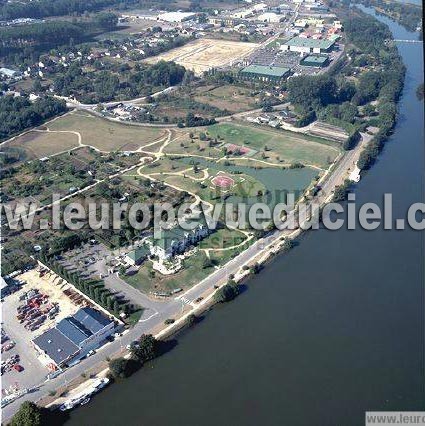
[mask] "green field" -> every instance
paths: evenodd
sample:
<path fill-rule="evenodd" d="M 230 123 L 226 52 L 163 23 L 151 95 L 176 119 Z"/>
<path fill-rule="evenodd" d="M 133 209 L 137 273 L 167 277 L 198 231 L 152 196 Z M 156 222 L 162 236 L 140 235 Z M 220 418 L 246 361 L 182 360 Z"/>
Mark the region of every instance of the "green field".
<path fill-rule="evenodd" d="M 200 281 L 212 272 L 212 268 L 203 269 L 202 266 L 206 255 L 202 252 L 198 252 L 189 258 L 185 260 L 183 269 L 172 275 L 162 275 L 161 273 L 153 271 L 151 262 L 147 261 L 143 263 L 138 271 L 135 275 L 122 277 L 126 282 L 141 291 L 147 294 L 157 291 L 171 291 L 177 288 L 181 288 L 185 289 L 189 288 Z"/>
<path fill-rule="evenodd" d="M 297 162 L 307 165 L 311 165 L 325 169 L 329 167 L 330 162 L 336 158 L 340 151 L 338 148 L 321 142 L 319 138 L 312 137 L 285 131 L 268 128 L 242 124 L 229 124 L 225 123 L 209 126 L 206 130 L 208 135 L 221 141 L 238 145 L 244 145 L 259 151 L 253 158 L 264 161 L 274 163 L 291 164 Z"/>

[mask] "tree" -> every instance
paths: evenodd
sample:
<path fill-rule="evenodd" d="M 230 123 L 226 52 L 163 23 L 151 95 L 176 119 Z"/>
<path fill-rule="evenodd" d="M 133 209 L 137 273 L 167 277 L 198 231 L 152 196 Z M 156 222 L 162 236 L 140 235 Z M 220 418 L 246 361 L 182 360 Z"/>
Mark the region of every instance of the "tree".
<path fill-rule="evenodd" d="M 114 359 L 112 359 L 109 363 L 109 369 L 114 378 L 124 378 L 128 377 L 130 373 L 128 360 L 122 357 Z"/>
<path fill-rule="evenodd" d="M 232 300 L 238 296 L 239 292 L 239 286 L 235 284 L 231 284 L 229 283 L 219 288 L 215 294 L 214 299 L 217 303 L 224 303 Z"/>
<path fill-rule="evenodd" d="M 132 354 L 139 362 L 143 363 L 147 361 L 151 360 L 158 356 L 159 352 L 159 344 L 157 340 L 153 336 L 149 334 L 150 335 L 142 335 L 139 341 L 139 345 L 132 350 Z"/>
<path fill-rule="evenodd" d="M 95 20 L 95 21 L 99 27 L 106 30 L 110 30 L 115 28 L 118 22 L 118 17 L 113 13 L 101 13 L 96 15 Z"/>
<path fill-rule="evenodd" d="M 349 193 L 349 189 L 351 185 L 351 181 L 348 179 L 346 179 L 343 184 L 335 187 L 333 198 L 333 202 L 344 201 Z"/>
<path fill-rule="evenodd" d="M 43 413 L 41 408 L 34 403 L 29 401 L 24 401 L 21 405 L 19 409 L 13 417 L 10 424 L 12 426 L 41 426 L 43 423 Z"/>
<path fill-rule="evenodd" d="M 186 322 L 189 327 L 190 327 L 196 324 L 198 320 L 197 316 L 193 314 L 189 314 L 191 315 L 188 315 Z"/>

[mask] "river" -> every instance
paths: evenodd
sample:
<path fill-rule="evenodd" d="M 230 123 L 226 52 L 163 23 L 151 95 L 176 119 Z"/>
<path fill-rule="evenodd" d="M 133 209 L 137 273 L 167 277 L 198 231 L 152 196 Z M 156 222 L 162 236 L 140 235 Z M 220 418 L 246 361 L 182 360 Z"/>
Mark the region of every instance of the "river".
<path fill-rule="evenodd" d="M 308 425 L 363 425 L 365 410 L 423 410 L 425 401 L 424 378 L 424 236 L 416 231 L 354 230 L 327 231 L 323 230 L 308 232 L 289 254 L 277 257 L 263 272 L 249 281 L 248 290 L 232 303 L 215 308 L 200 324 L 178 336 L 178 345 L 171 351 L 126 380 L 112 386 L 98 395 L 87 405 L 73 412 L 67 425 L 150 425 L 154 426 L 263 425 L 303 426 Z M 355 190 L 358 202 L 376 202 L 382 206 L 383 193 L 393 193 L 395 217 L 404 217 L 409 204 L 423 200 L 424 142 L 423 104 L 416 99 L 415 90 L 423 80 L 422 44 L 398 44 L 407 68 L 406 84 L 400 104 L 400 117 L 394 133 L 376 164 L 363 178 Z M 388 23 L 396 39 L 417 39 L 417 34 L 410 33 L 390 20 L 379 17 Z"/>

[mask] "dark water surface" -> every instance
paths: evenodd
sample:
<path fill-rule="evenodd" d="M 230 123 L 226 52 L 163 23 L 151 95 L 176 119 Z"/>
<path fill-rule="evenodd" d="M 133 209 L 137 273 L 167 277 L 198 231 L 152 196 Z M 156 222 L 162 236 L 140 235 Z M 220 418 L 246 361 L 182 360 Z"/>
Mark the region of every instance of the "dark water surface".
<path fill-rule="evenodd" d="M 153 426 L 246 425 L 364 425 L 364 410 L 425 410 L 424 369 L 424 287 L 423 283 L 424 247 L 422 235 L 415 231 L 378 231 L 316 231 L 308 233 L 291 253 L 279 257 L 260 274 L 249 281 L 249 290 L 232 303 L 217 308 L 192 330 L 179 336 L 177 347 L 130 378 L 105 390 L 85 406 L 73 412 L 67 425 L 149 425 Z M 416 87 L 423 81 L 422 44 L 405 44 L 398 45 L 408 70 L 405 89 L 400 105 L 400 120 L 379 161 L 358 185 L 355 192 L 359 202 L 381 202 L 383 194 L 393 192 L 395 217 L 404 217 L 409 204 L 423 200 L 424 138 L 423 106 L 415 96 Z M 398 39 L 418 38 L 386 19 Z"/>

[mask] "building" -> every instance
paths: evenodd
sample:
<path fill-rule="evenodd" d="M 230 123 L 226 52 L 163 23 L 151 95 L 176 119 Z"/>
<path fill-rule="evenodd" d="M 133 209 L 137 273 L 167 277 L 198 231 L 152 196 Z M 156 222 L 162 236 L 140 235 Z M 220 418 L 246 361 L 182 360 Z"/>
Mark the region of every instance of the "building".
<path fill-rule="evenodd" d="M 133 250 L 126 254 L 124 261 L 128 264 L 132 266 L 139 265 L 147 258 L 150 253 L 150 251 L 148 247 L 144 245 L 140 247 L 139 247 L 134 250 Z"/>
<path fill-rule="evenodd" d="M 185 230 L 179 227 L 174 227 L 176 228 L 162 230 L 159 238 L 154 239 L 151 243 L 150 251 L 152 255 L 157 256 L 160 260 L 165 260 L 185 251 L 192 245 L 196 244 L 209 235 L 210 231 L 206 223 L 202 222 L 197 224 L 193 230 Z"/>
<path fill-rule="evenodd" d="M 284 16 L 276 13 L 271 12 L 268 12 L 258 15 L 257 20 L 263 22 L 274 23 L 278 23 L 283 21 L 284 20 Z"/>
<path fill-rule="evenodd" d="M 7 78 L 14 78 L 19 77 L 23 74 L 19 71 L 18 71 L 7 68 L 2 67 L 1 69 L 0 67 L 0 74 L 3 76 Z"/>
<path fill-rule="evenodd" d="M 217 16 L 209 17 L 208 22 L 213 25 L 224 26 L 229 27 L 233 27 L 244 23 L 245 21 L 239 18 L 236 18 L 232 16 L 224 15 L 221 15 Z"/>
<path fill-rule="evenodd" d="M 113 321 L 99 311 L 89 307 L 85 307 L 77 311 L 73 316 L 67 317 L 57 323 L 55 327 L 49 329 L 34 339 L 32 342 L 37 352 L 42 356 L 46 357 L 55 367 L 61 367 L 75 363 L 82 358 L 87 355 L 88 352 L 97 348 L 114 332 L 115 325 Z"/>
<path fill-rule="evenodd" d="M 280 49 L 284 51 L 289 51 L 303 53 L 326 53 L 330 51 L 335 44 L 335 40 L 328 40 L 330 39 L 321 40 L 309 38 L 304 38 L 297 36 L 286 42 L 281 45 Z"/>
<path fill-rule="evenodd" d="M 241 70 L 239 74 L 242 78 L 252 80 L 256 80 L 266 82 L 280 82 L 284 80 L 290 73 L 290 69 L 282 67 L 272 66 L 250 65 Z"/>
<path fill-rule="evenodd" d="M 178 23 L 184 22 L 192 19 L 196 17 L 198 13 L 190 12 L 166 12 L 162 13 L 157 16 L 157 20 L 163 21 L 167 22 Z"/>
<path fill-rule="evenodd" d="M 300 60 L 300 65 L 304 66 L 319 67 L 326 67 L 329 63 L 329 58 L 326 56 L 314 55 L 310 55 Z"/>

